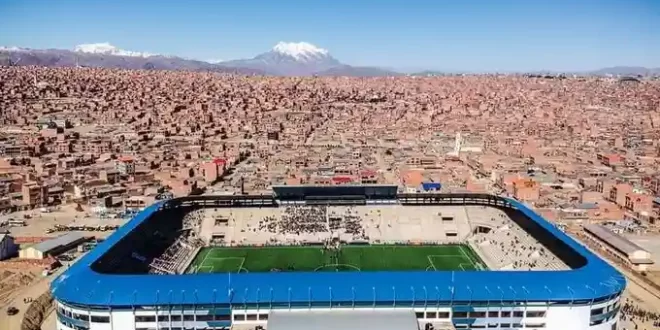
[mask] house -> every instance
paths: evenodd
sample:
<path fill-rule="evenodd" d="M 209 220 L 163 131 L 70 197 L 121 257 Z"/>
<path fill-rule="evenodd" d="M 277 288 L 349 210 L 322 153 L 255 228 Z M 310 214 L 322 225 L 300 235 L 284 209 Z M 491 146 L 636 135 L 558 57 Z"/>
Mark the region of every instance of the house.
<path fill-rule="evenodd" d="M 19 251 L 19 257 L 25 259 L 44 259 L 50 256 L 55 256 L 74 248 L 78 245 L 87 240 L 82 234 L 75 232 L 71 232 L 61 236 L 47 240 L 37 244 L 24 248 Z"/>
<path fill-rule="evenodd" d="M 653 263 L 651 253 L 625 238 L 601 225 L 593 224 L 589 224 L 584 227 L 587 236 L 613 255 L 633 268 L 639 271 L 646 271 Z"/>

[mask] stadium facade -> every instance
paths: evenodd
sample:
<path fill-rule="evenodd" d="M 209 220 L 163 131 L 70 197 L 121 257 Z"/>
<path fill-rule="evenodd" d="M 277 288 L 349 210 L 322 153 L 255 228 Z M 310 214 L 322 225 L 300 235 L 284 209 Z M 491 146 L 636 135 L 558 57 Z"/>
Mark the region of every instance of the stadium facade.
<path fill-rule="evenodd" d="M 395 321 L 397 313 L 416 320 L 422 328 L 425 323 L 445 324 L 458 329 L 496 329 L 615 330 L 617 325 L 621 295 L 625 288 L 625 278 L 615 269 L 518 201 L 486 194 L 397 194 L 395 186 L 365 186 L 328 189 L 309 187 L 276 187 L 274 196 L 200 196 L 172 199 L 149 206 L 67 270 L 52 283 L 51 289 L 57 304 L 58 329 L 126 330 L 167 329 L 219 329 L 238 325 L 293 329 L 310 328 L 309 317 L 316 314 L 319 323 L 346 321 L 353 317 L 365 317 L 355 329 L 367 329 L 366 324 L 376 324 L 380 328 L 403 327 Z M 568 271 L 445 271 L 311 272 L 291 272 L 160 275 L 147 274 L 144 265 L 159 252 L 155 236 L 156 231 L 177 230 L 177 220 L 190 208 L 253 207 L 278 207 L 286 203 L 301 204 L 335 203 L 369 205 L 480 205 L 512 210 L 521 214 L 524 221 L 517 223 L 570 267 Z"/>

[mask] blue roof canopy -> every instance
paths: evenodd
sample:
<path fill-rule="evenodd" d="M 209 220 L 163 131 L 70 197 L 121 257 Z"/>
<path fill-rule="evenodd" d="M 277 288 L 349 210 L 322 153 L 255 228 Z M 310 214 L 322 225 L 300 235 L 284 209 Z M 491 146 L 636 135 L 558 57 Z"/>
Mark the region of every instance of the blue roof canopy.
<path fill-rule="evenodd" d="M 375 301 L 525 301 L 570 301 L 599 299 L 620 293 L 625 287 L 625 278 L 611 266 L 518 201 L 499 197 L 493 197 L 510 205 L 566 244 L 587 260 L 586 265 L 580 268 L 564 271 L 443 271 L 317 272 L 283 272 L 263 273 L 160 275 L 143 274 L 133 275 L 102 274 L 94 271 L 90 266 L 113 246 L 156 212 L 168 212 L 161 209 L 165 204 L 175 200 L 157 202 L 144 210 L 82 258 L 54 281 L 51 286 L 54 297 L 63 302 L 86 305 L 107 306 L 155 305 L 162 304 L 232 304 L 277 302 L 340 301 L 370 302 Z"/>

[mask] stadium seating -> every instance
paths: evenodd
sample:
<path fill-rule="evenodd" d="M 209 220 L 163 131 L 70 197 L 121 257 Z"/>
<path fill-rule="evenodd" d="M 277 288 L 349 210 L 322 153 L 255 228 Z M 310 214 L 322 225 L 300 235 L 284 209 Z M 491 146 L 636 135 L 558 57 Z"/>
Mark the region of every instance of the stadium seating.
<path fill-rule="evenodd" d="M 182 226 L 183 210 L 178 209 L 165 212 L 157 212 L 141 224 L 113 247 L 93 264 L 92 268 L 101 273 L 145 273 L 150 270 L 149 265 L 153 260 L 163 254 L 176 240 L 181 230 Z"/>
<path fill-rule="evenodd" d="M 554 254 L 555 250 L 543 246 L 528 230 L 521 227 L 524 220 L 511 218 L 517 214 L 495 208 L 482 206 L 435 205 L 429 206 L 406 206 L 394 204 L 373 206 L 334 206 L 318 205 L 286 206 L 275 208 L 222 208 L 188 209 L 180 208 L 175 211 L 157 212 L 121 242 L 113 247 L 113 253 L 108 253 L 93 265 L 102 271 L 116 273 L 148 272 L 162 274 L 182 273 L 199 249 L 210 244 L 245 245 L 279 244 L 284 245 L 316 243 L 335 238 L 348 242 L 368 242 L 374 244 L 394 244 L 398 243 L 441 244 L 469 243 L 491 269 L 558 270 L 570 268 Z M 224 237 L 220 240 L 213 237 Z"/>
<path fill-rule="evenodd" d="M 337 237 L 344 241 L 367 241 L 373 243 L 429 243 L 434 244 L 469 243 L 485 260 L 491 269 L 520 269 L 531 270 L 568 269 L 564 263 L 513 221 L 505 211 L 496 208 L 481 206 L 428 206 L 420 207 L 397 205 L 381 205 L 374 207 L 305 205 L 281 207 L 277 209 L 255 209 L 233 208 L 209 210 L 206 218 L 226 217 L 230 219 L 227 234 L 229 244 L 240 245 L 265 244 L 302 244 Z M 206 237 L 211 234 L 201 232 L 201 236 Z"/>
<path fill-rule="evenodd" d="M 515 222 L 502 210 L 480 206 L 475 207 L 466 207 L 468 216 L 474 225 L 483 226 L 493 229 L 488 232 L 477 232 L 468 240 L 471 244 L 483 258 L 491 269 L 550 270 L 570 269 L 565 264 Z"/>
<path fill-rule="evenodd" d="M 151 262 L 150 267 L 150 273 L 165 274 L 175 274 L 182 273 L 186 267 L 186 261 L 189 261 L 204 244 L 201 240 L 191 237 L 179 237 L 165 252 L 165 253 Z"/>
<path fill-rule="evenodd" d="M 204 210 L 187 210 L 183 208 L 154 213 L 151 218 L 141 224 L 124 239 L 118 243 L 107 253 L 92 265 L 97 271 L 107 273 L 148 273 L 171 274 L 182 272 L 185 267 L 185 263 L 190 261 L 191 257 L 195 255 L 195 251 L 205 244 L 199 236 L 201 222 L 204 214 Z"/>
<path fill-rule="evenodd" d="M 199 232 L 205 212 L 201 209 L 190 212 L 183 216 L 182 221 L 182 228 L 180 236 L 177 237 L 173 244 L 169 246 L 161 256 L 153 259 L 149 266 L 149 272 L 159 274 L 174 274 L 183 273 L 187 267 L 187 263 L 189 263 L 196 254 L 199 249 L 206 244 L 199 238 Z"/>

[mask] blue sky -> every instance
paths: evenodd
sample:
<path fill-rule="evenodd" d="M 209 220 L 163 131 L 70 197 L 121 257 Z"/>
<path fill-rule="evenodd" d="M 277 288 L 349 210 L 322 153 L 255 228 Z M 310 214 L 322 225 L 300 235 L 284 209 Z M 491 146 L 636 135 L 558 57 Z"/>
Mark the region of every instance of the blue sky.
<path fill-rule="evenodd" d="M 272 48 L 278 41 L 306 41 L 328 50 L 342 62 L 355 65 L 374 65 L 392 68 L 485 71 L 570 70 L 586 70 L 619 65 L 660 67 L 660 0 L 400 0 L 337 0 L 333 1 L 311 0 L 205 0 L 160 1 L 142 0 L 0 0 L 0 45 L 39 48 L 72 48 L 77 44 L 107 42 L 123 49 L 175 55 L 201 59 L 231 59 L 251 57 Z"/>

